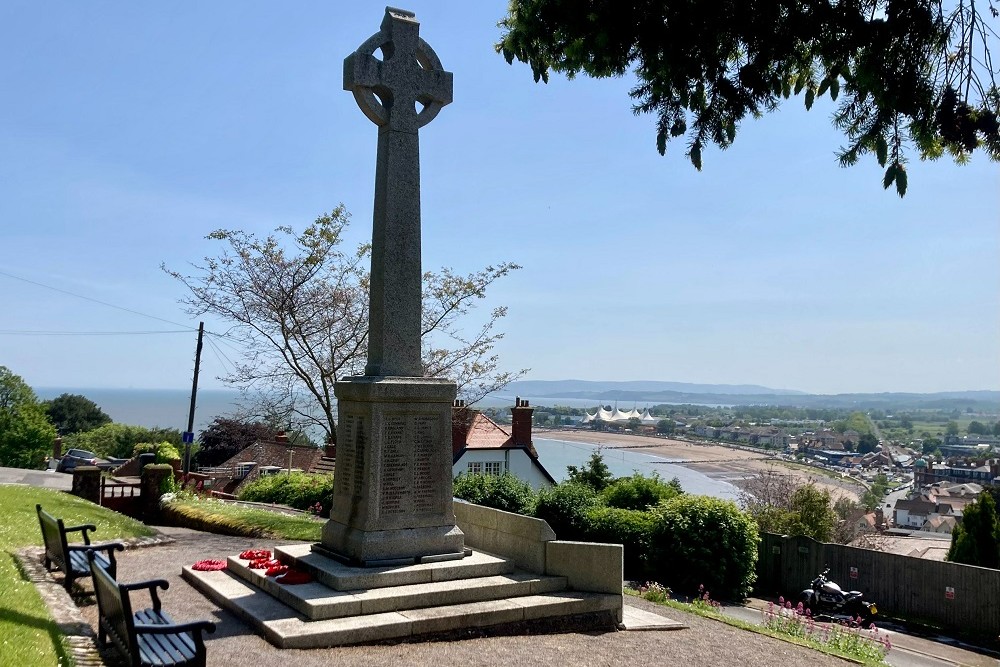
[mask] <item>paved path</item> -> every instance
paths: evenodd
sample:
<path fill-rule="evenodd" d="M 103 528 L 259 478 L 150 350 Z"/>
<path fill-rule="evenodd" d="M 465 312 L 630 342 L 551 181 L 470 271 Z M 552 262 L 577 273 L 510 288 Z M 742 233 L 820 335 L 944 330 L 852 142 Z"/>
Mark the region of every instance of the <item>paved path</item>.
<path fill-rule="evenodd" d="M 19 484 L 61 490 L 71 490 L 73 476 L 65 473 L 58 473 L 53 470 L 35 470 L 0 467 L 0 484 Z"/>

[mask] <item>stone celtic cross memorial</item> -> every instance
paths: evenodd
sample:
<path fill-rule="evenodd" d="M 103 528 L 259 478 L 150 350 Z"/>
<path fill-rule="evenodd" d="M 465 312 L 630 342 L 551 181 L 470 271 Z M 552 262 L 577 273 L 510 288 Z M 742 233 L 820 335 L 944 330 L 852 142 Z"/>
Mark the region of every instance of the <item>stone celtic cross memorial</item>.
<path fill-rule="evenodd" d="M 452 99 L 452 73 L 444 71 L 436 54 L 418 35 L 419 25 L 413 13 L 388 7 L 379 30 L 344 61 L 344 89 L 352 92 L 365 116 L 378 126 L 371 266 L 370 321 L 366 375 L 338 380 L 336 387 L 339 417 L 333 507 L 317 551 L 356 564 L 372 566 L 451 559 L 465 556 L 464 535 L 455 523 L 452 488 L 451 410 L 457 387 L 449 380 L 423 377 L 420 351 L 422 282 L 418 130 L 432 120 Z"/>

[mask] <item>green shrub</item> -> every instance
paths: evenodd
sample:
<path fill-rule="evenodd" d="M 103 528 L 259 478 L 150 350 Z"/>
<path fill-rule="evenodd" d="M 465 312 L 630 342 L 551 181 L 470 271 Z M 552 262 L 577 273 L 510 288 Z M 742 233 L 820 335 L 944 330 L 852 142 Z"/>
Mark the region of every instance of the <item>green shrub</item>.
<path fill-rule="evenodd" d="M 624 578 L 632 580 L 644 580 L 647 573 L 646 561 L 653 529 L 657 517 L 649 511 L 598 506 L 592 508 L 587 514 L 587 539 L 591 541 L 624 545 Z"/>
<path fill-rule="evenodd" d="M 682 593 L 693 594 L 702 586 L 717 599 L 741 600 L 750 592 L 756 577 L 755 571 L 759 538 L 756 523 L 732 502 L 704 496 L 695 496 L 685 494 L 672 499 L 653 509 L 654 519 L 649 556 L 650 573 L 657 580 Z"/>
<path fill-rule="evenodd" d="M 553 487 L 541 490 L 538 495 L 534 516 L 547 521 L 560 540 L 587 540 L 588 527 L 587 514 L 590 510 L 600 505 L 600 499 L 596 491 L 588 485 L 570 482 L 564 482 Z"/>
<path fill-rule="evenodd" d="M 681 494 L 680 482 L 675 478 L 669 482 L 665 482 L 655 473 L 650 477 L 646 477 L 637 472 L 631 476 L 619 478 L 601 492 L 601 497 L 606 505 L 616 508 L 638 510 L 645 510 Z"/>
<path fill-rule="evenodd" d="M 324 517 L 328 517 L 332 505 L 333 487 L 333 476 L 328 474 L 315 474 L 299 472 L 281 473 L 257 478 L 244 486 L 239 493 L 239 499 L 248 501 L 281 504 L 304 511 L 312 511 Z"/>
<path fill-rule="evenodd" d="M 534 509 L 536 498 L 535 493 L 530 485 L 506 471 L 503 475 L 460 474 L 454 481 L 454 496 L 475 504 L 515 513 L 531 515 Z"/>
<path fill-rule="evenodd" d="M 169 442 L 162 442 L 157 447 L 156 451 L 157 459 L 156 458 L 157 463 L 169 463 L 173 461 L 178 461 L 182 458 L 177 448 Z"/>

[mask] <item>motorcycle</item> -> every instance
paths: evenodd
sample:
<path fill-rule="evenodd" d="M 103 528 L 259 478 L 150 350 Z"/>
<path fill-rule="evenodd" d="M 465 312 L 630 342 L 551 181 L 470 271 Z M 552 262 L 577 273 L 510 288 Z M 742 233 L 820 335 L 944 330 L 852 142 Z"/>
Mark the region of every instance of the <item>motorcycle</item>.
<path fill-rule="evenodd" d="M 800 600 L 805 608 L 809 609 L 812 615 L 842 615 L 854 618 L 860 617 L 862 621 L 869 622 L 877 613 L 877 606 L 872 602 L 863 600 L 863 594 L 859 591 L 843 591 L 838 584 L 828 579 L 829 567 L 811 582 L 810 587 L 800 592 Z"/>

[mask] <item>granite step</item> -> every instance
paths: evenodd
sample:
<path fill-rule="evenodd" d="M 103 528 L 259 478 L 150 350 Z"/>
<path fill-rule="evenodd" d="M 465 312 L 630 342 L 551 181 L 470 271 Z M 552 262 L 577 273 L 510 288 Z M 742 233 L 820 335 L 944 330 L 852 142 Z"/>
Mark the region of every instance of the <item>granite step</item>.
<path fill-rule="evenodd" d="M 309 572 L 319 582 L 336 591 L 381 588 L 415 584 L 493 576 L 514 573 L 515 567 L 512 561 L 476 550 L 467 558 L 431 563 L 365 568 L 353 567 L 312 551 L 309 544 L 279 546 L 274 549 L 275 557 L 285 563 L 294 563 L 296 568 Z"/>
<path fill-rule="evenodd" d="M 265 575 L 264 571 L 251 569 L 239 558 L 229 558 L 228 564 L 229 571 L 250 584 L 266 592 L 311 620 L 320 620 L 429 607 L 441 606 L 556 592 L 566 589 L 566 577 L 537 575 L 520 571 L 508 574 L 410 584 L 398 586 L 337 591 L 317 581 L 305 584 L 286 586 Z"/>
<path fill-rule="evenodd" d="M 227 571 L 195 571 L 186 566 L 182 573 L 183 578 L 213 601 L 240 617 L 270 642 L 280 648 L 323 648 L 343 645 L 402 639 L 424 635 L 450 632 L 466 628 L 525 622 L 545 618 L 608 613 L 610 618 L 621 605 L 621 596 L 567 591 L 448 605 L 319 620 L 311 620 L 265 592 Z"/>

